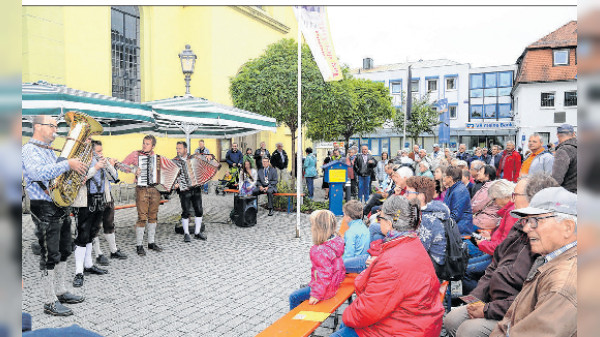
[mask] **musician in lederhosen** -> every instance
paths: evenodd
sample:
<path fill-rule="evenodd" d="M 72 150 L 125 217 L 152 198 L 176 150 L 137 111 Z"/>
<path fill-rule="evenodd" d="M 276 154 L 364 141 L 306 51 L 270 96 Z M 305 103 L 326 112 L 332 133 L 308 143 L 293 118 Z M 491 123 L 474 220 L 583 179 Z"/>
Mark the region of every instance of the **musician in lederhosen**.
<path fill-rule="evenodd" d="M 181 170 L 177 179 L 174 187 L 178 192 L 182 209 L 181 220 L 184 233 L 184 242 L 190 242 L 191 238 L 189 232 L 189 224 L 190 210 L 193 206 L 195 217 L 195 239 L 207 240 L 207 237 L 205 233 L 205 226 L 202 221 L 203 212 L 201 186 L 191 186 L 191 184 L 187 170 L 186 160 L 188 160 L 187 145 L 186 141 L 178 141 L 176 146 L 177 156 L 173 160 L 180 168 Z"/>
<path fill-rule="evenodd" d="M 205 147 L 205 143 L 203 139 L 199 140 L 199 144 L 198 148 L 195 151 L 195 153 L 200 154 L 208 155 L 212 155 L 209 150 Z M 205 193 L 208 194 L 209 183 L 207 182 L 202 186 L 204 190 Z"/>
<path fill-rule="evenodd" d="M 22 146 L 22 167 L 27 193 L 31 201 L 31 215 L 36 228 L 35 234 L 41 247 L 40 262 L 40 268 L 42 272 L 41 280 L 44 293 L 44 312 L 51 315 L 62 316 L 72 315 L 73 311 L 61 303 L 81 303 L 85 297 L 71 294 L 66 287 L 66 261 L 71 252 L 72 246 L 70 211 L 66 208 L 56 206 L 50 196 L 48 188 L 51 180 L 72 169 L 82 175 L 87 172 L 87 166 L 76 158 L 64 160 L 57 162 L 57 157 L 51 145 L 56 136 L 57 121 L 49 116 L 36 116 L 33 120 L 33 135 L 27 144 Z"/>
<path fill-rule="evenodd" d="M 148 249 L 158 252 L 163 250 L 155 242 L 155 235 L 157 223 L 158 211 L 160 203 L 160 193 L 153 183 L 146 186 L 136 186 L 136 204 L 138 215 L 138 219 L 136 225 L 136 248 L 138 255 L 145 257 L 146 253 L 143 247 L 143 241 L 146 225 L 148 229 Z M 132 165 L 136 167 L 139 165 L 139 158 L 144 157 L 148 158 L 155 155 L 153 150 L 156 145 L 156 138 L 151 135 L 146 135 L 143 139 L 142 150 L 137 150 L 128 155 L 122 163 L 129 166 L 129 169 L 123 168 L 124 172 L 133 172 Z M 136 168 L 134 173 L 136 174 L 135 181 L 137 185 L 140 179 L 147 179 L 142 176 L 142 169 Z"/>
<path fill-rule="evenodd" d="M 93 190 L 105 177 L 106 159 L 99 159 L 93 155 L 91 164 L 86 177 L 86 183 L 81 186 L 75 199 L 72 205 L 74 214 L 76 219 L 77 235 L 74 241 L 75 245 L 75 275 L 73 283 L 73 287 L 81 287 L 84 283 L 84 273 L 101 275 L 109 273 L 108 271 L 98 267 L 93 264 L 92 255 L 92 240 L 98 233 L 102 220 L 105 204 L 104 191 Z M 91 142 L 91 138 L 86 141 Z"/>
<path fill-rule="evenodd" d="M 90 193 L 104 193 L 105 205 L 102 217 L 102 221 L 104 236 L 109 246 L 111 259 L 118 259 L 122 260 L 127 259 L 127 255 L 121 252 L 117 247 L 116 242 L 114 220 L 115 211 L 114 204 L 111 193 L 111 182 L 118 183 L 118 172 L 115 168 L 116 162 L 115 158 L 111 158 L 106 160 L 106 166 L 104 170 L 104 175 L 101 175 L 99 171 L 90 182 Z M 99 234 L 93 240 L 93 247 L 97 257 L 96 262 L 101 265 L 109 265 L 108 259 L 103 253 L 100 247 L 99 240 Z M 101 141 L 96 140 L 92 140 L 94 155 L 100 159 L 104 158 L 103 153 L 103 146 Z"/>

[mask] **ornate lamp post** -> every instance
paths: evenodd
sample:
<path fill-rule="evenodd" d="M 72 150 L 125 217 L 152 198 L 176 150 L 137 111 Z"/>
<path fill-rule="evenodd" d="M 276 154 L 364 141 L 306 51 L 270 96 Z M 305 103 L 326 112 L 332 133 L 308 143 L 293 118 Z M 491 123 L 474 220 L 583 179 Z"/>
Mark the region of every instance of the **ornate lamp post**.
<path fill-rule="evenodd" d="M 191 49 L 190 45 L 186 45 L 184 50 L 179 54 L 180 61 L 181 63 L 182 71 L 185 77 L 186 87 L 186 92 L 185 96 L 187 97 L 191 96 L 190 91 L 190 84 L 191 76 L 194 72 L 195 64 L 197 56 Z"/>

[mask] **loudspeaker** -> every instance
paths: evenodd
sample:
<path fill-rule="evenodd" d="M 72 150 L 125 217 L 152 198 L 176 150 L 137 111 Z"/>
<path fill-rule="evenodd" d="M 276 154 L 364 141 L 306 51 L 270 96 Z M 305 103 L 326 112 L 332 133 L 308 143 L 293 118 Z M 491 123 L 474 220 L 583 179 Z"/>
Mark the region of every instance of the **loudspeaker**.
<path fill-rule="evenodd" d="M 231 219 L 237 226 L 242 227 L 250 227 L 256 225 L 257 221 L 257 197 L 253 196 L 249 196 L 241 197 L 236 195 L 234 198 L 234 208 L 231 214 Z"/>

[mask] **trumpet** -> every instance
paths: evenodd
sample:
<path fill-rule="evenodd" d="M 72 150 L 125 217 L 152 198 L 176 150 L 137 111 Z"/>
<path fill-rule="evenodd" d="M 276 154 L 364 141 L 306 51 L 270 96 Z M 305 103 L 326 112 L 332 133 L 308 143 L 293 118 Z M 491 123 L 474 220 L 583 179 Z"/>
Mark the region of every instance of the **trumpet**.
<path fill-rule="evenodd" d="M 110 158 L 101 156 L 94 152 L 94 158 L 98 161 L 106 161 L 106 163 L 111 164 L 111 160 L 115 160 L 115 164 L 112 166 L 116 169 L 117 169 L 117 165 L 124 165 L 114 159 Z M 109 177 L 109 179 L 113 181 L 114 183 L 118 183 L 120 180 L 111 173 L 111 171 L 106 169 L 106 167 L 102 169 L 104 171 L 105 175 Z"/>

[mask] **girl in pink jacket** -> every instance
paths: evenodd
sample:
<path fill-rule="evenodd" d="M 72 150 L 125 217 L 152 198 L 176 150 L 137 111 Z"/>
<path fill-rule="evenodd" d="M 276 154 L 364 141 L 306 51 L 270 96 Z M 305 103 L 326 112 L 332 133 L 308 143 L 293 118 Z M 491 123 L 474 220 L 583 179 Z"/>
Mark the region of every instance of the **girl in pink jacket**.
<path fill-rule="evenodd" d="M 289 298 L 290 304 L 290 310 L 292 310 L 304 301 L 309 299 L 309 304 L 314 305 L 320 301 L 328 299 L 334 296 L 345 277 L 345 269 L 342 257 L 344 252 L 344 241 L 340 236 L 336 235 L 336 230 L 337 222 L 334 214 L 327 210 L 317 210 L 311 214 L 310 219 L 312 236 L 314 245 L 310 248 L 310 257 L 312 265 L 311 272 L 311 280 L 308 286 L 297 290 L 292 293 Z"/>

